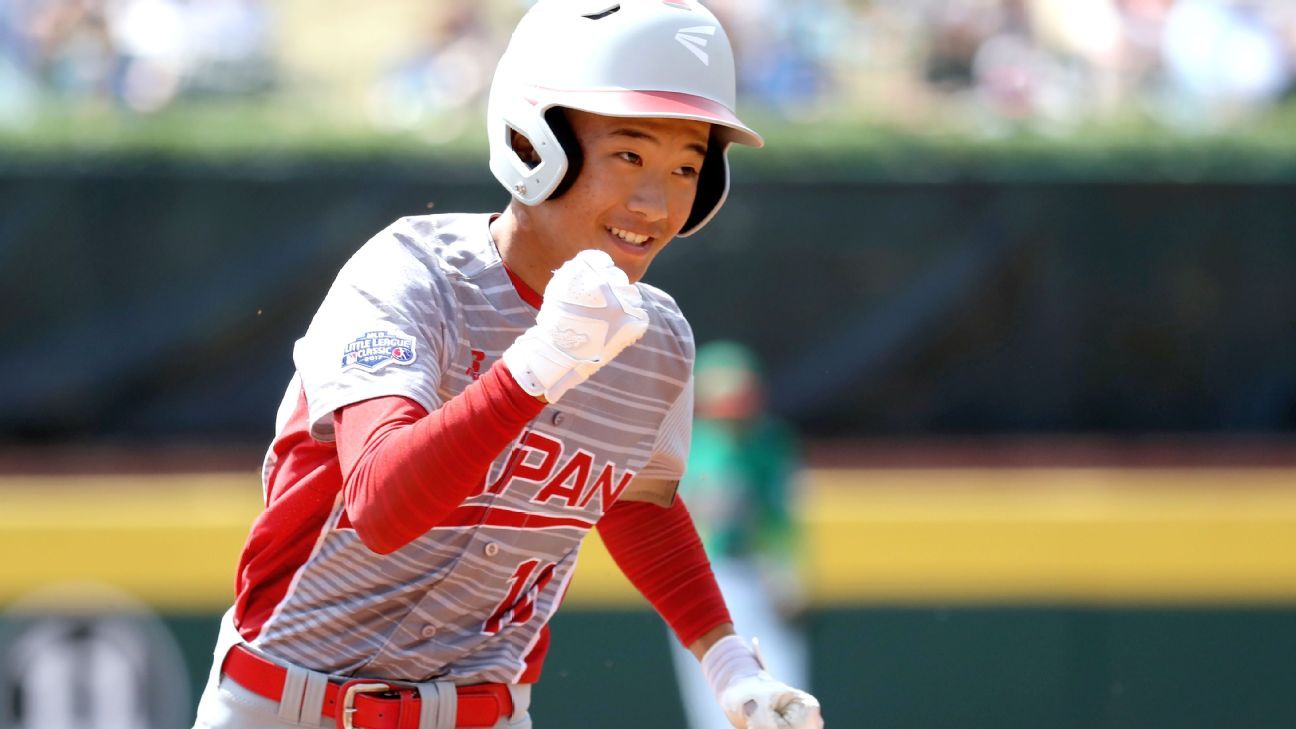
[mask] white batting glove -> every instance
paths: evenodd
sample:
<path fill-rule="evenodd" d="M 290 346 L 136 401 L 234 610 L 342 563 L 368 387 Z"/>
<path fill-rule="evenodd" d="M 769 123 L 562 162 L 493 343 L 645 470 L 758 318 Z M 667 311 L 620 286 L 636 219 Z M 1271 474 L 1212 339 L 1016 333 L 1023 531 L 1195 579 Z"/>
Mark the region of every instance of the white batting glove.
<path fill-rule="evenodd" d="M 757 653 L 739 636 L 731 635 L 721 639 L 707 651 L 702 660 L 703 672 L 727 718 L 736 729 L 820 729 L 824 726 L 818 700 L 807 692 L 789 686 L 773 678 L 764 668 Z"/>
<path fill-rule="evenodd" d="M 554 402 L 570 389 L 584 381 L 646 332 L 649 322 L 639 291 L 606 253 L 599 250 L 584 250 L 559 267 L 547 285 L 535 325 L 522 334 L 503 354 L 503 360 L 518 383 L 527 393 Z"/>

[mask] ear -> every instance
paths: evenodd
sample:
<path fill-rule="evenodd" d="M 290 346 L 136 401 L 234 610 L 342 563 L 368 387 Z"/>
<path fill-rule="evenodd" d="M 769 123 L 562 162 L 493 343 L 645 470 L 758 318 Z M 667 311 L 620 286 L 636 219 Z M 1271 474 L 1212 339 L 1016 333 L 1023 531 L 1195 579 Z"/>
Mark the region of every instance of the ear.
<path fill-rule="evenodd" d="M 509 134 L 510 145 L 521 160 L 528 165 L 533 168 L 540 164 L 540 157 L 533 145 L 528 138 L 516 130 L 510 129 Z"/>

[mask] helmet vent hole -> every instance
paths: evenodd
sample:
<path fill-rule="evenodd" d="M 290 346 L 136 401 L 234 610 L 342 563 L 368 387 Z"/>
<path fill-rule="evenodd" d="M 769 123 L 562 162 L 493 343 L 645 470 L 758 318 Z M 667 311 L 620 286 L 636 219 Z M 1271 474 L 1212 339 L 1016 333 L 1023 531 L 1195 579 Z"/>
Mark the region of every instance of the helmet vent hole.
<path fill-rule="evenodd" d="M 540 157 L 529 138 L 511 125 L 507 125 L 507 132 L 509 139 L 509 146 L 517 157 L 530 171 L 538 167 L 541 161 Z"/>
<path fill-rule="evenodd" d="M 603 11 L 583 16 L 584 17 L 591 20 L 599 20 L 609 16 L 621 9 L 620 4 L 616 4 Z"/>

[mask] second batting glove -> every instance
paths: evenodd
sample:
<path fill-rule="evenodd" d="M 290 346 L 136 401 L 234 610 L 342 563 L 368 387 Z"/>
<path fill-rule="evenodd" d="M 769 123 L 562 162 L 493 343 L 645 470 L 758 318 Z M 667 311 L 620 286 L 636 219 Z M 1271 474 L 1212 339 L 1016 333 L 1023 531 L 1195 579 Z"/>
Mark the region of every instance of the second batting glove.
<path fill-rule="evenodd" d="M 822 729 L 824 725 L 818 700 L 807 692 L 789 686 L 773 678 L 764 668 L 759 657 L 740 636 L 732 635 L 723 638 L 710 648 L 703 657 L 702 664 L 703 672 L 727 718 L 736 729 Z"/>

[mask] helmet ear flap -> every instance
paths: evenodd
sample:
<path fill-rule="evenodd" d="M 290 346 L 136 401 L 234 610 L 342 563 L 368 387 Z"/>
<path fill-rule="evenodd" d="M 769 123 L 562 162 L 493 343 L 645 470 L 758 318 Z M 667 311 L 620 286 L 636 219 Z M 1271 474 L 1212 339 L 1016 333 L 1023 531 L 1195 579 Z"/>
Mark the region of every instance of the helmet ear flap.
<path fill-rule="evenodd" d="M 556 199 L 567 191 L 574 183 L 581 169 L 583 162 L 583 154 L 577 137 L 564 109 L 560 107 L 553 107 L 545 111 L 544 118 L 567 158 L 567 169 L 563 178 L 547 199 Z"/>
<path fill-rule="evenodd" d="M 729 174 L 726 152 L 728 144 L 720 140 L 712 133 L 700 172 L 694 202 L 689 217 L 681 230 L 681 236 L 690 235 L 708 221 L 716 211 L 727 195 Z"/>

